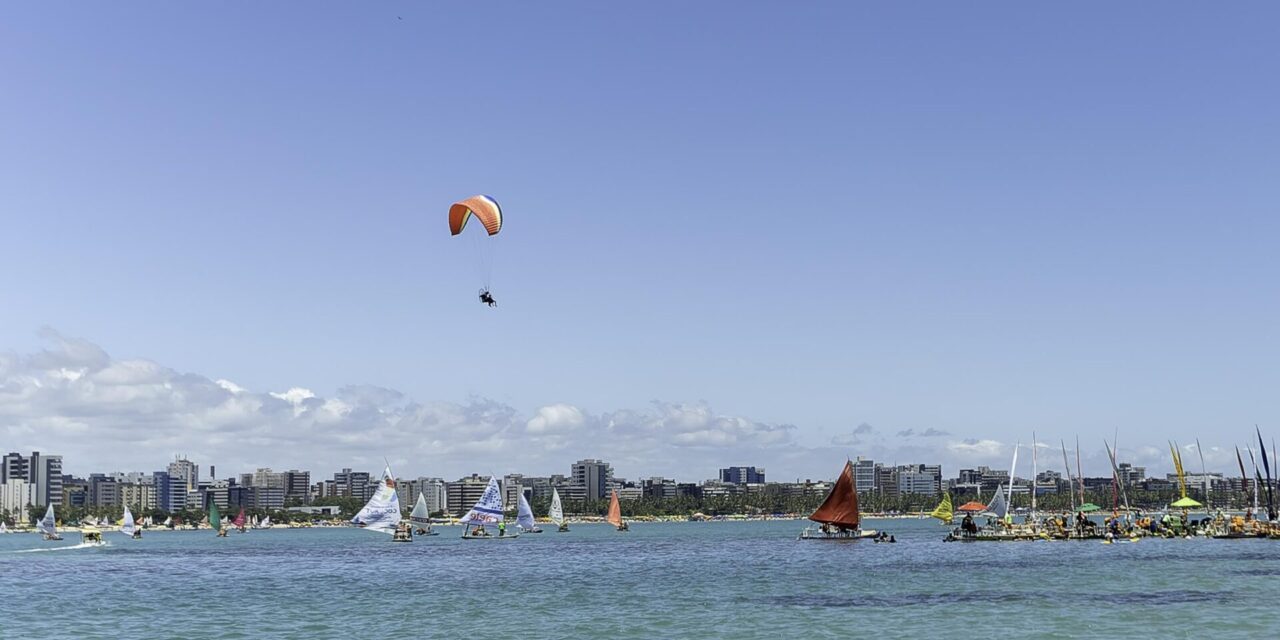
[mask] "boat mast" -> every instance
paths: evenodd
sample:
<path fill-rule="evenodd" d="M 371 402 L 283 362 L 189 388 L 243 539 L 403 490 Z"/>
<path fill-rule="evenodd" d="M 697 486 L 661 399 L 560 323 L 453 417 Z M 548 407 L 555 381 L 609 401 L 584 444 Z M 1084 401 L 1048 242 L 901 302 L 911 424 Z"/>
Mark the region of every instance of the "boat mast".
<path fill-rule="evenodd" d="M 1013 505 L 1012 500 L 1012 493 L 1016 475 L 1016 466 L 1018 454 L 1020 446 L 1020 442 L 1016 442 L 1010 472 L 1010 482 L 1006 498 L 1006 502 L 1011 509 Z"/>
<path fill-rule="evenodd" d="M 1033 439 L 1031 444 L 1033 456 L 1033 471 L 1030 488 L 1031 498 L 1031 515 L 1034 521 L 1037 506 L 1036 497 L 1036 477 L 1038 474 L 1038 457 L 1036 445 L 1036 438 L 1034 430 L 1033 433 Z"/>
<path fill-rule="evenodd" d="M 1211 484 L 1207 474 L 1202 448 L 1197 437 L 1196 444 L 1198 453 L 1202 467 L 1202 475 L 1201 479 L 1205 497 L 1205 504 L 1207 512 L 1212 513 L 1212 509 L 1210 493 Z"/>
<path fill-rule="evenodd" d="M 1077 479 L 1079 486 L 1080 503 L 1082 507 L 1085 502 L 1085 490 L 1083 477 L 1081 467 L 1081 462 L 1079 440 L 1077 434 L 1076 441 L 1077 475 Z"/>
<path fill-rule="evenodd" d="M 1068 482 L 1068 492 L 1071 502 L 1072 508 L 1072 512 L 1076 511 L 1075 491 L 1074 491 L 1072 475 L 1070 472 L 1069 460 L 1065 448 L 1065 442 L 1060 439 L 1060 441 L 1064 462 L 1064 467 L 1066 471 Z"/>

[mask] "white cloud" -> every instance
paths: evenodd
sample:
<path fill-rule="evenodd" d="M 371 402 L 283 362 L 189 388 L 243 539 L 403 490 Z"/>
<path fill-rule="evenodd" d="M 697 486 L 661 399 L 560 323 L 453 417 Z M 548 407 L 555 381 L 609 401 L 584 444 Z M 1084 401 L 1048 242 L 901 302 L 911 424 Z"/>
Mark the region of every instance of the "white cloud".
<path fill-rule="evenodd" d="M 151 470 L 163 467 L 174 454 L 183 454 L 202 465 L 214 464 L 226 474 L 262 466 L 309 469 L 320 478 L 342 467 L 380 467 L 383 455 L 389 457 L 398 473 L 454 477 L 468 473 L 564 473 L 576 458 L 599 457 L 612 461 L 620 474 L 713 475 L 717 465 L 735 463 L 760 464 L 792 444 L 792 426 L 769 424 L 716 412 L 705 403 L 652 402 L 648 407 L 593 414 L 569 403 L 547 404 L 525 417 L 512 407 L 482 397 L 463 402 L 415 401 L 396 390 L 366 385 L 345 386 L 326 398 L 302 386 L 264 392 L 251 390 L 231 380 L 183 373 L 145 359 L 114 359 L 94 344 L 46 330 L 42 334 L 52 347 L 34 354 L 0 353 L 0 449 L 63 454 L 66 470 L 79 474 L 116 470 Z"/>

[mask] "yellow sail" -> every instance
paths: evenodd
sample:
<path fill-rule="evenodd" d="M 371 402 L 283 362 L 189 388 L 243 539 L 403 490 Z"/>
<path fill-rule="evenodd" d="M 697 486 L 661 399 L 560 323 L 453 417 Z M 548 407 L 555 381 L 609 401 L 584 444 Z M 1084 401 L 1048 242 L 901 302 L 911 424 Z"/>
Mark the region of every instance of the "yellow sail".
<path fill-rule="evenodd" d="M 945 493 L 941 502 L 929 516 L 939 519 L 945 524 L 952 524 L 954 514 L 951 500 L 949 493 Z"/>
<path fill-rule="evenodd" d="M 1179 452 L 1173 443 L 1170 443 L 1171 452 L 1182 498 L 1187 498 L 1187 494 L 1184 470 L 1181 461 Z"/>

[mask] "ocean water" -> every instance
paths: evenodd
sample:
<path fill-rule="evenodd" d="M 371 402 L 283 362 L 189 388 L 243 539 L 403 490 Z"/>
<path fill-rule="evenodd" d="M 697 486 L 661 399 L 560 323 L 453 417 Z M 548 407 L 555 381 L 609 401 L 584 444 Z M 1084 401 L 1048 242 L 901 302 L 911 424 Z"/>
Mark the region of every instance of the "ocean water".
<path fill-rule="evenodd" d="M 415 637 L 626 638 L 1075 637 L 1252 638 L 1280 636 L 1280 540 L 1143 540 L 1137 543 L 1105 545 L 1095 542 L 943 543 L 945 527 L 928 520 L 885 520 L 865 525 L 895 533 L 898 544 L 803 542 L 795 539 L 804 522 L 635 523 L 627 534 L 603 525 L 575 525 L 570 533 L 548 532 L 500 542 L 460 540 L 460 527 L 441 527 L 441 535 L 395 545 L 387 535 L 347 528 L 256 531 L 219 540 L 210 532 L 148 532 L 138 542 L 110 532 L 106 548 L 78 548 L 74 533 L 63 543 L 45 543 L 35 534 L 0 535 L 0 637 L 151 638 L 411 638 Z"/>

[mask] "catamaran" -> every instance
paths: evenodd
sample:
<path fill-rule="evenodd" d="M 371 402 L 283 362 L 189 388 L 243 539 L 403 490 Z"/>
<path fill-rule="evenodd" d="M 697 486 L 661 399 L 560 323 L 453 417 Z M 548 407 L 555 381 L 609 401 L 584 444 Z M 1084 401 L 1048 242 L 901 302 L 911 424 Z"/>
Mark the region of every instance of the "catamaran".
<path fill-rule="evenodd" d="M 136 524 L 134 518 L 126 504 L 123 513 L 123 521 L 120 527 L 120 532 L 135 539 L 141 539 L 141 529 Z"/>
<path fill-rule="evenodd" d="M 367 504 L 352 518 L 351 522 L 366 529 L 394 535 L 393 541 L 407 541 L 406 536 L 410 534 L 406 527 L 400 527 L 402 517 L 394 480 L 388 465 L 384 470 L 383 481 Z"/>
<path fill-rule="evenodd" d="M 56 526 L 56 522 L 53 505 L 49 504 L 45 515 L 37 524 L 37 528 L 39 532 L 43 534 L 43 539 L 47 541 L 56 540 L 63 540 L 62 536 L 57 533 Z"/>
<path fill-rule="evenodd" d="M 524 533 L 542 533 L 542 531 L 536 524 L 533 512 L 530 505 L 522 492 L 518 496 L 517 525 Z"/>
<path fill-rule="evenodd" d="M 609 509 L 606 518 L 606 522 L 613 525 L 617 531 L 624 532 L 630 530 L 627 524 L 622 518 L 618 493 L 616 489 L 612 491 Z"/>
<path fill-rule="evenodd" d="M 415 535 L 422 536 L 431 536 L 438 535 L 438 532 L 433 531 L 432 524 L 430 520 L 428 508 L 425 498 L 425 494 L 419 493 L 414 507 L 409 517 L 410 523 L 416 528 Z"/>
<path fill-rule="evenodd" d="M 857 494 L 851 461 L 847 461 L 839 477 L 824 501 L 809 519 L 822 525 L 816 529 L 808 527 L 801 532 L 799 540 L 824 540 L 845 541 L 876 537 L 877 532 L 872 530 L 864 531 L 860 529 L 860 517 Z"/>
<path fill-rule="evenodd" d="M 518 537 L 519 533 L 507 534 L 505 529 L 503 503 L 500 489 L 496 477 L 491 477 L 481 497 L 459 522 L 465 525 L 464 531 L 462 535 L 462 539 L 478 539 L 497 540 L 514 539 Z M 498 525 L 498 535 L 494 536 L 486 530 L 486 525 Z"/>
<path fill-rule="evenodd" d="M 568 532 L 569 528 L 565 519 L 560 498 L 557 490 L 553 486 L 553 492 L 551 504 L 549 512 L 549 518 L 558 526 L 558 532 Z"/>

